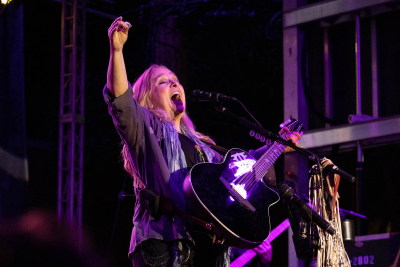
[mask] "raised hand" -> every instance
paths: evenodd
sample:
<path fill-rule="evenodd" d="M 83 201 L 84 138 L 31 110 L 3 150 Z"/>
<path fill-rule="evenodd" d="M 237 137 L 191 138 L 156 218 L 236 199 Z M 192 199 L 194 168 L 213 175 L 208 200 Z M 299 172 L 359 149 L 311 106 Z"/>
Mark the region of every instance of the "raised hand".
<path fill-rule="evenodd" d="M 111 51 L 121 51 L 126 41 L 127 41 L 129 28 L 130 24 L 127 22 L 122 21 L 122 17 L 118 17 L 111 25 L 108 30 L 108 34 L 110 43 L 110 47 Z"/>
<path fill-rule="evenodd" d="M 109 65 L 107 73 L 107 88 L 111 94 L 117 97 L 123 94 L 128 88 L 128 83 L 125 65 L 122 49 L 128 37 L 128 32 L 131 25 L 127 22 L 122 21 L 122 17 L 118 17 L 120 18 L 116 18 L 109 28 L 108 33 L 110 45 L 110 56 Z"/>

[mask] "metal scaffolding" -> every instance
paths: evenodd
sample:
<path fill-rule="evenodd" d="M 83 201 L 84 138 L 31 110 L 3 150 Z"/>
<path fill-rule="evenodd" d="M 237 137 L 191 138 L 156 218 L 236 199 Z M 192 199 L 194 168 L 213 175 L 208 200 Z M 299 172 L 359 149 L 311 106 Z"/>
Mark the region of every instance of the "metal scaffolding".
<path fill-rule="evenodd" d="M 284 68 L 284 118 L 294 117 L 301 118 L 302 122 L 308 120 L 308 112 L 301 77 L 301 50 L 304 40 L 304 30 L 302 26 L 311 23 L 319 23 L 320 27 L 324 29 L 324 68 L 325 90 L 325 117 L 332 118 L 332 95 L 331 58 L 328 32 L 326 29 L 331 26 L 345 22 L 352 21 L 355 25 L 355 44 L 356 78 L 356 114 L 351 115 L 355 119 L 348 124 L 339 126 L 322 128 L 305 133 L 300 143 L 301 148 L 311 149 L 314 153 L 321 154 L 331 151 L 333 146 L 338 147 L 340 152 L 350 149 L 357 149 L 357 162 L 356 209 L 361 209 L 363 204 L 360 190 L 362 181 L 361 173 L 363 160 L 363 150 L 369 147 L 380 146 L 400 141 L 400 116 L 395 116 L 384 118 L 379 118 L 379 98 L 377 56 L 376 24 L 375 19 L 377 15 L 398 10 L 400 6 L 396 0 L 341 0 L 323 1 L 317 4 L 305 5 L 306 1 L 302 0 L 283 0 L 283 46 Z M 370 18 L 371 50 L 371 73 L 373 117 L 361 114 L 360 41 L 359 18 Z M 298 179 L 297 183 L 299 194 L 308 193 L 308 161 L 293 152 L 285 155 L 285 172 L 293 173 Z M 305 266 L 304 262 L 297 259 L 292 240 L 292 233 L 289 233 L 289 265 L 294 267 Z"/>
<path fill-rule="evenodd" d="M 85 56 L 86 0 L 62 0 L 62 7 L 61 50 L 61 69 L 59 131 L 59 154 L 58 177 L 58 220 L 67 222 L 76 229 L 80 240 L 82 235 L 82 202 L 83 180 L 83 151 L 84 129 L 84 92 Z"/>

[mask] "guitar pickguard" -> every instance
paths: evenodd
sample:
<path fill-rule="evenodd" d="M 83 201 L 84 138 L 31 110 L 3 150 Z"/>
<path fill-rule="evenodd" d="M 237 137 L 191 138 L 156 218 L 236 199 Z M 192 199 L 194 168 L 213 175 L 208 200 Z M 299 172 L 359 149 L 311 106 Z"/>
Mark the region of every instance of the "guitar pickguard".
<path fill-rule="evenodd" d="M 220 179 L 228 190 L 232 195 L 235 199 L 248 208 L 252 211 L 255 212 L 256 209 L 252 206 L 250 202 L 246 200 L 247 196 L 247 192 L 243 193 L 246 195 L 242 195 L 240 191 L 242 190 L 237 190 L 234 186 L 228 182 L 221 176 Z M 240 187 L 239 185 L 238 187 Z"/>

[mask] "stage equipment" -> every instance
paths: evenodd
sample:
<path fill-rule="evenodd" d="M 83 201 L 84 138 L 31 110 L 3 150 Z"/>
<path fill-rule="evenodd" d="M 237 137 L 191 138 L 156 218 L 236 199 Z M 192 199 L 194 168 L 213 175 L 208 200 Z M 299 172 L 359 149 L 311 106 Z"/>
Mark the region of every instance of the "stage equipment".
<path fill-rule="evenodd" d="M 328 173 L 329 172 L 333 172 L 331 173 L 337 174 L 349 181 L 353 183 L 355 181 L 355 177 L 354 176 L 347 173 L 340 169 L 329 160 L 328 160 L 325 158 L 320 159 L 322 160 L 321 165 L 322 163 L 323 174 L 325 177 Z"/>
<path fill-rule="evenodd" d="M 292 238 L 297 258 L 304 260 L 310 260 L 316 257 L 318 251 L 321 247 L 317 228 L 315 224 L 306 221 L 299 215 L 298 210 L 294 209 L 288 205 L 289 213 L 289 219 L 292 229 L 293 233 Z"/>
<path fill-rule="evenodd" d="M 4 5 L 0 10 L 0 17 L 4 11 L 6 7 L 11 1 L 12 0 L 1 0 L 1 4 Z"/>
<path fill-rule="evenodd" d="M 361 236 L 356 236 L 354 242 L 346 242 L 346 250 L 349 256 L 352 266 L 385 266 L 396 267 L 400 266 L 400 233 L 383 233 L 385 234 L 380 234 Z"/>
<path fill-rule="evenodd" d="M 308 223 L 313 223 L 319 226 L 322 230 L 327 232 L 331 235 L 335 235 L 336 231 L 328 222 L 307 205 L 305 201 L 300 198 L 294 193 L 292 188 L 286 183 L 279 184 L 279 192 L 282 197 L 285 201 L 291 205 L 296 208 L 300 216 Z"/>
<path fill-rule="evenodd" d="M 342 221 L 342 227 L 343 241 L 353 241 L 355 240 L 354 225 L 354 221 L 352 220 L 346 219 Z"/>
<path fill-rule="evenodd" d="M 319 228 L 318 231 L 321 247 L 318 251 L 317 262 L 317 266 L 337 266 L 350 267 L 351 265 L 350 260 L 345 250 L 343 240 L 340 214 L 339 209 L 338 192 L 338 188 L 341 176 L 335 173 L 333 174 L 327 172 L 335 165 L 328 159 L 324 157 L 321 161 L 319 166 L 315 165 L 311 168 L 310 172 L 311 176 L 309 193 L 312 198 L 312 203 L 318 213 L 336 228 L 337 231 L 335 235 L 328 235 Z M 350 181 L 354 181 L 354 179 L 349 179 Z"/>
<path fill-rule="evenodd" d="M 189 92 L 188 98 L 196 102 L 211 102 L 215 104 L 215 108 L 220 112 L 224 112 L 223 110 L 219 110 L 219 108 L 223 109 L 227 109 L 221 105 L 224 102 L 235 102 L 239 103 L 252 119 L 263 129 L 262 126 L 255 118 L 240 101 L 233 97 L 228 96 L 218 93 L 208 92 L 204 92 L 199 90 L 195 90 L 190 93 Z"/>
<path fill-rule="evenodd" d="M 301 198 L 294 193 L 294 185 L 290 186 L 287 181 L 279 185 L 279 191 L 283 198 L 289 209 L 289 218 L 293 232 L 293 241 L 297 257 L 302 260 L 310 260 L 317 258 L 317 266 L 337 266 L 350 267 L 350 261 L 346 253 L 343 242 L 338 199 L 338 188 L 340 176 L 332 173 L 328 173 L 332 168 L 333 164 L 329 159 L 323 158 L 319 169 L 315 164 L 310 172 L 311 174 L 309 200 L 305 197 Z M 350 230 L 350 221 L 346 219 L 346 240 L 351 240 L 351 234 L 354 241 L 354 230 Z M 310 200 L 312 195 L 312 201 L 311 208 L 307 205 L 305 201 Z"/>
<path fill-rule="evenodd" d="M 61 40 L 60 95 L 59 128 L 58 159 L 58 217 L 59 221 L 66 222 L 76 229 L 76 234 L 81 245 L 82 237 L 82 211 L 84 163 L 84 98 L 85 78 L 86 12 L 86 0 L 64 0 L 62 6 Z"/>
<path fill-rule="evenodd" d="M 237 100 L 236 98 L 224 95 L 220 93 L 210 92 L 206 92 L 198 90 L 193 90 L 187 97 L 197 102 L 205 101 L 209 101 L 213 103 L 219 103 L 224 101 L 231 102 L 236 102 Z"/>

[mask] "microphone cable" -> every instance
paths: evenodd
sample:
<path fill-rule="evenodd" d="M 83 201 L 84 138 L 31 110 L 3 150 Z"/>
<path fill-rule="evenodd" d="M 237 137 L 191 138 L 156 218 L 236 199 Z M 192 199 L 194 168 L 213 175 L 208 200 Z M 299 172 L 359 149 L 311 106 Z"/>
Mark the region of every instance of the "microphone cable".
<path fill-rule="evenodd" d="M 243 108 L 247 113 L 260 127 L 264 128 L 255 118 L 247 109 L 238 99 L 237 101 Z"/>

